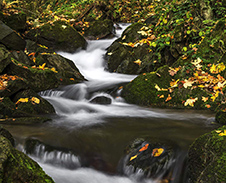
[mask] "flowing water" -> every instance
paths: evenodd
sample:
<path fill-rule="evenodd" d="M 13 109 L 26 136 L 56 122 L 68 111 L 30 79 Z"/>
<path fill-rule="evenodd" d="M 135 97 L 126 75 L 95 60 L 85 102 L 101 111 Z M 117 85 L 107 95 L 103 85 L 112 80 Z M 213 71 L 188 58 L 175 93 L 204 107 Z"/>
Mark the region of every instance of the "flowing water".
<path fill-rule="evenodd" d="M 129 167 L 125 166 L 123 162 L 125 156 L 124 151 L 127 145 L 128 145 L 137 138 L 143 138 L 150 142 L 160 142 L 174 147 L 177 152 L 177 158 L 173 173 L 174 180 L 170 182 L 183 182 L 186 173 L 185 158 L 189 145 L 198 137 L 203 134 L 212 130 L 214 126 L 212 123 L 214 120 L 213 114 L 203 111 L 173 110 L 146 108 L 128 104 L 120 96 L 121 89 L 118 87 L 129 82 L 137 76 L 112 73 L 107 72 L 105 69 L 104 56 L 106 49 L 116 38 L 107 40 L 89 41 L 87 50 L 82 50 L 74 54 L 64 53 L 59 54 L 72 60 L 88 81 L 81 83 L 39 93 L 54 106 L 57 114 L 51 117 L 52 121 L 43 124 L 29 125 L 4 125 L 15 137 L 17 144 L 17 148 L 27 153 L 41 165 L 46 172 L 58 183 L 152 183 L 156 180 L 142 178 L 142 170 L 131 171 Z M 103 105 L 89 102 L 93 99 L 101 96 L 110 99 L 111 104 Z M 32 150 L 26 149 L 28 141 L 38 141 Z M 116 32 L 119 37 L 122 30 Z M 121 25 L 124 28 L 128 25 Z"/>

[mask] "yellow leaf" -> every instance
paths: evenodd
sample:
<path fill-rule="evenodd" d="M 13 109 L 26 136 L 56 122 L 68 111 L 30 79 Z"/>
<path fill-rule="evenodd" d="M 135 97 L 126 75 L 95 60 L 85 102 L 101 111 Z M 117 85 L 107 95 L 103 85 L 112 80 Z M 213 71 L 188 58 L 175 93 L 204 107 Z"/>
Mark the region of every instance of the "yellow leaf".
<path fill-rule="evenodd" d="M 213 102 L 214 102 L 217 97 L 218 97 L 219 93 L 219 91 L 216 92 L 216 94 L 215 92 L 211 98 Z"/>
<path fill-rule="evenodd" d="M 203 97 L 202 95 L 202 101 L 206 102 L 209 98 L 207 97 Z"/>
<path fill-rule="evenodd" d="M 40 99 L 36 98 L 37 97 L 33 97 L 32 96 L 31 101 L 37 104 L 41 103 L 40 102 Z"/>
<path fill-rule="evenodd" d="M 221 130 L 215 130 L 216 133 L 221 133 L 223 131 Z"/>
<path fill-rule="evenodd" d="M 20 98 L 16 103 L 16 104 L 20 103 L 24 103 L 29 101 L 29 99 L 27 98 Z"/>
<path fill-rule="evenodd" d="M 225 129 L 223 133 L 222 131 L 219 135 L 220 136 L 226 136 L 226 131 Z"/>
<path fill-rule="evenodd" d="M 136 158 L 137 158 L 137 155 L 133 156 L 130 158 L 130 162 L 131 161 Z"/>
<path fill-rule="evenodd" d="M 65 29 L 68 27 L 66 25 L 62 25 L 62 28 Z"/>
<path fill-rule="evenodd" d="M 152 155 L 152 156 L 157 157 L 161 155 L 164 151 L 164 149 L 162 148 L 155 148 L 154 150 L 153 148 Z"/>
<path fill-rule="evenodd" d="M 190 81 L 186 79 L 183 81 L 186 83 L 183 84 L 184 88 L 186 88 L 190 86 L 193 86 L 191 85 L 195 82 L 194 81 Z"/>
<path fill-rule="evenodd" d="M 114 53 L 110 52 L 109 51 L 108 55 L 112 55 Z"/>
<path fill-rule="evenodd" d="M 156 87 L 157 91 L 161 91 L 160 87 L 156 84 L 155 85 L 155 89 Z"/>
<path fill-rule="evenodd" d="M 190 105 L 190 106 L 194 107 L 194 103 L 198 100 L 197 96 L 196 98 L 187 99 L 185 103 L 184 102 L 184 106 Z"/>
<path fill-rule="evenodd" d="M 140 66 L 142 62 L 139 58 L 138 60 L 134 61 L 134 63 L 138 64 Z"/>
<path fill-rule="evenodd" d="M 50 71 L 56 72 L 54 73 L 58 73 L 58 71 L 56 71 L 54 67 L 50 69 L 52 70 Z"/>
<path fill-rule="evenodd" d="M 173 87 L 177 87 L 178 85 L 179 79 L 175 81 L 174 78 L 171 83 L 170 81 L 170 86 Z"/>
<path fill-rule="evenodd" d="M 164 98 L 164 95 L 162 95 L 158 98 Z"/>
<path fill-rule="evenodd" d="M 40 66 L 39 64 L 39 69 L 43 69 L 43 71 L 46 64 L 45 62 L 44 64 Z"/>

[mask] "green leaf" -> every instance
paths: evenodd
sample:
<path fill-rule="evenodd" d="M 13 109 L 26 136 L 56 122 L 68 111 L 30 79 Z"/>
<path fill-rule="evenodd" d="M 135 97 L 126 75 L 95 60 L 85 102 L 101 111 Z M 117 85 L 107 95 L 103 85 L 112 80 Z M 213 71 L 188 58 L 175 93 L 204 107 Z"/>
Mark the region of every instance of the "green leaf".
<path fill-rule="evenodd" d="M 187 47 L 183 47 L 183 49 L 182 50 L 186 52 L 187 51 Z"/>

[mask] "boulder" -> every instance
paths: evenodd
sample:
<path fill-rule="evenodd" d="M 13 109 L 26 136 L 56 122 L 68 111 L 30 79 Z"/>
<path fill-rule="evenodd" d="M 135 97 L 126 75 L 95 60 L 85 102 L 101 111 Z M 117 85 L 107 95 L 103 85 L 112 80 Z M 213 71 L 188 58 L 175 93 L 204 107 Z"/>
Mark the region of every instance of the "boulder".
<path fill-rule="evenodd" d="M 12 100 L 15 104 L 16 103 L 17 108 L 13 114 L 14 117 L 23 117 L 40 115 L 47 114 L 51 114 L 55 113 L 55 111 L 52 105 L 46 100 L 41 97 L 35 92 L 32 90 L 24 90 L 19 92 L 15 95 L 14 96 Z M 26 102 L 17 102 L 22 98 L 26 98 L 29 100 Z"/>
<path fill-rule="evenodd" d="M 0 118 L 8 118 L 13 117 L 13 115 L 16 109 L 16 105 L 13 103 L 9 97 L 5 97 L 1 99 L 0 102 Z"/>
<path fill-rule="evenodd" d="M 226 174 L 225 176 L 226 168 L 226 154 L 225 156 L 226 148 L 226 139 L 225 134 L 226 126 L 224 126 L 220 128 L 209 133 L 205 134 L 200 137 L 190 146 L 188 156 L 188 173 L 190 181 L 191 182 L 198 183 L 212 182 L 221 183 L 226 181 Z"/>
<path fill-rule="evenodd" d="M 6 15 L 0 16 L 0 19 L 8 26 L 12 29 L 18 32 L 24 32 L 26 28 L 26 23 L 27 17 L 25 13 L 23 12 L 19 12 L 14 14 L 8 15 Z"/>
<path fill-rule="evenodd" d="M 6 25 L 1 21 L 0 22 L 0 43 L 4 44 L 8 49 L 13 50 L 24 50 L 25 48 L 26 43 L 24 39 L 21 37 L 9 27 Z"/>
<path fill-rule="evenodd" d="M 0 72 L 1 74 L 6 67 L 7 66 L 11 63 L 11 61 L 9 57 L 10 53 L 6 48 L 4 45 L 0 44 Z"/>
<path fill-rule="evenodd" d="M 88 28 L 89 29 L 85 30 L 84 36 L 88 39 L 96 39 L 109 38 L 113 37 L 115 32 L 114 27 L 114 25 L 112 21 L 108 19 L 104 19 L 106 20 L 97 20 L 93 22 L 92 21 Z"/>
<path fill-rule="evenodd" d="M 158 178 L 170 179 L 172 175 L 171 169 L 174 165 L 175 161 L 175 155 L 172 148 L 166 147 L 165 145 L 158 143 L 150 143 L 142 139 L 136 139 L 135 141 L 126 148 L 127 155 L 124 161 L 124 167 L 129 167 L 125 169 L 128 171 L 123 173 L 129 174 L 128 173 L 130 174 L 138 172 L 142 172 L 143 176 L 147 178 Z M 132 172 L 128 172 L 129 169 Z"/>
<path fill-rule="evenodd" d="M 23 153 L 19 151 L 14 148 L 13 147 L 9 140 L 3 136 L 0 135 L 0 160 L 0 182 L 4 182 L 8 183 L 15 182 L 28 182 L 41 183 L 39 182 L 45 183 L 49 183 L 54 182 L 42 169 L 38 164 L 26 155 Z"/>
<path fill-rule="evenodd" d="M 113 103 L 112 102 L 111 98 L 104 96 L 97 96 L 93 98 L 90 102 L 90 103 L 101 104 L 105 105 L 109 104 Z"/>
<path fill-rule="evenodd" d="M 53 23 L 48 23 L 40 27 L 35 29 L 31 29 L 27 34 L 26 37 L 34 41 L 37 41 L 37 43 L 47 46 L 54 49 L 56 51 L 61 51 L 70 52 L 72 53 L 79 49 L 85 49 L 87 45 L 86 41 L 80 33 L 79 33 L 71 26 L 65 22 L 61 21 L 56 21 Z"/>

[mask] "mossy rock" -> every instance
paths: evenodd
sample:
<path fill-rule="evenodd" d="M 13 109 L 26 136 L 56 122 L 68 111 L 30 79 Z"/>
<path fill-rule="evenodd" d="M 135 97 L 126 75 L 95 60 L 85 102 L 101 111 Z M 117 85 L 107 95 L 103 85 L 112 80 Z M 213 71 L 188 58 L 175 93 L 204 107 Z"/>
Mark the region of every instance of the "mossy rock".
<path fill-rule="evenodd" d="M 32 116 L 46 114 L 51 114 L 55 113 L 55 111 L 51 104 L 46 100 L 41 97 L 35 92 L 32 90 L 24 90 L 19 92 L 13 97 L 12 101 L 15 103 L 21 98 L 28 98 L 28 102 L 22 102 L 17 104 L 17 108 L 15 112 L 14 113 L 14 117 L 19 117 Z M 34 100 L 35 99 L 37 100 Z"/>
<path fill-rule="evenodd" d="M 26 81 L 22 78 L 16 78 L 15 80 L 7 81 L 7 86 L 4 90 L 0 90 L 0 97 L 10 97 L 19 91 L 26 89 L 28 89 L 28 86 Z"/>
<path fill-rule="evenodd" d="M 16 31 L 21 32 L 25 31 L 26 27 L 26 23 L 27 17 L 25 13 L 21 12 L 17 13 L 19 14 L 4 15 L 2 19 L 3 22 L 12 29 Z"/>
<path fill-rule="evenodd" d="M 226 104 L 222 104 L 218 106 L 215 111 L 216 111 L 215 119 L 216 121 L 217 122 L 223 125 L 225 125 L 226 123 Z"/>
<path fill-rule="evenodd" d="M 203 183 L 210 182 L 219 183 L 226 182 L 226 174 L 225 176 L 226 168 L 226 138 L 225 136 L 221 136 L 221 134 L 225 129 L 226 131 L 226 126 L 224 126 L 216 130 L 215 130 L 202 136 L 197 139 L 196 140 L 190 147 L 188 155 L 188 166 L 189 178 L 191 182 L 198 183 Z"/>
<path fill-rule="evenodd" d="M 13 50 L 24 50 L 25 48 L 26 43 L 24 39 L 21 37 L 9 27 L 6 25 L 1 21 L 0 22 L 0 33 L 1 31 L 0 38 L 0 43 L 4 44 L 8 49 Z"/>
<path fill-rule="evenodd" d="M 0 182 L 12 183 L 13 182 L 24 182 L 45 183 L 52 183 L 54 182 L 42 169 L 38 164 L 26 155 L 23 153 L 19 151 L 14 148 L 13 147 L 9 140 L 2 136 L 0 136 L 0 160 Z"/>
<path fill-rule="evenodd" d="M 112 21 L 108 19 L 104 19 L 106 20 L 97 20 L 93 22 L 92 21 L 88 28 L 89 29 L 85 30 L 84 36 L 89 39 L 98 39 L 109 38 L 113 37 L 115 32 L 114 29 L 114 25 Z"/>
<path fill-rule="evenodd" d="M 36 41 L 40 44 L 47 46 L 54 49 L 56 51 L 61 51 L 70 52 L 72 53 L 79 49 L 85 49 L 87 45 L 86 41 L 80 33 L 79 33 L 71 26 L 65 22 L 61 21 L 55 21 L 55 22 L 51 24 L 49 23 L 44 25 L 39 28 L 30 30 L 26 36 L 31 39 L 31 40 Z"/>
<path fill-rule="evenodd" d="M 122 95 L 125 99 L 127 102 L 136 104 L 141 105 L 150 105 L 165 106 L 165 101 L 160 99 L 157 95 L 163 95 L 167 93 L 166 91 L 158 91 L 155 87 L 156 83 L 160 88 L 168 88 L 170 83 L 171 78 L 168 72 L 169 68 L 168 66 L 164 66 L 159 68 L 156 72 L 144 74 L 140 75 L 127 85 L 125 86 L 123 90 Z"/>
<path fill-rule="evenodd" d="M 3 98 L 0 102 L 0 118 L 2 118 L 13 117 L 13 113 L 14 113 L 16 109 L 16 105 L 11 101 L 9 97 L 7 97 Z"/>
<path fill-rule="evenodd" d="M 2 73 L 6 67 L 7 65 L 11 63 L 11 60 L 9 58 L 10 53 L 6 48 L 4 45 L 0 44 L 0 73 Z"/>

